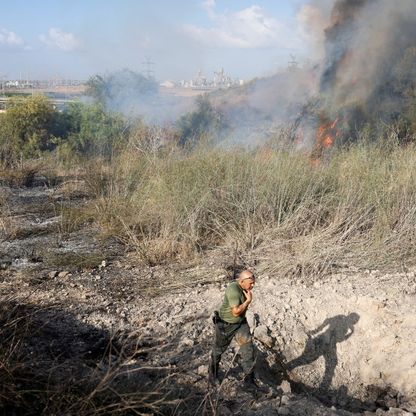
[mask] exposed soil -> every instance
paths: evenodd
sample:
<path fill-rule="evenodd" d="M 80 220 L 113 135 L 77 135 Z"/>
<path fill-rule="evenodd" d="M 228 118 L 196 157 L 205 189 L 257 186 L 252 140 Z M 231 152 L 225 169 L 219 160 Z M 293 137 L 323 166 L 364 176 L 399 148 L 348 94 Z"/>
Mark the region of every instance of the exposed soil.
<path fill-rule="evenodd" d="M 0 293 L 2 310 L 25 310 L 25 316 L 31 316 L 27 329 L 26 346 L 33 354 L 33 374 L 48 372 L 46 363 L 55 362 L 55 376 L 75 380 L 99 365 L 110 365 L 100 358 L 110 348 L 109 357 L 124 356 L 123 364 L 131 375 L 142 369 L 141 378 L 125 377 L 122 383 L 146 383 L 150 380 L 170 380 L 163 388 L 182 401 L 174 407 L 163 409 L 166 414 L 271 415 L 349 415 L 353 414 L 408 415 L 416 413 L 416 270 L 403 270 L 388 275 L 375 270 L 355 270 L 350 268 L 315 283 L 262 274 L 262 264 L 256 266 L 257 281 L 248 317 L 254 336 L 257 351 L 256 372 L 263 391 L 256 397 L 241 389 L 241 375 L 236 346 L 232 345 L 224 355 L 221 364 L 223 381 L 215 391 L 207 389 L 207 367 L 213 334 L 211 316 L 230 280 L 226 269 L 232 262 L 232 254 L 220 250 L 209 252 L 192 264 L 174 264 L 151 267 L 141 265 L 115 241 L 99 239 L 97 230 L 87 223 L 73 230 L 64 230 L 59 208 L 86 203 L 87 196 L 79 183 L 70 193 L 62 187 L 48 188 L 38 179 L 32 188 L 0 188 L 3 225 L 0 229 Z M 128 354 L 133 342 L 140 353 Z"/>

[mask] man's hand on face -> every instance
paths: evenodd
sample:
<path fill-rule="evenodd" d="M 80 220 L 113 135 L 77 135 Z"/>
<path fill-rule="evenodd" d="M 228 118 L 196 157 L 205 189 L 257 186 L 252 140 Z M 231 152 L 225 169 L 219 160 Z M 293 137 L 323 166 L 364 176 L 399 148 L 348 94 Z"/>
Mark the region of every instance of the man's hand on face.
<path fill-rule="evenodd" d="M 243 292 L 246 298 L 246 302 L 247 300 L 250 304 L 252 301 L 252 291 L 250 290 L 243 290 Z"/>

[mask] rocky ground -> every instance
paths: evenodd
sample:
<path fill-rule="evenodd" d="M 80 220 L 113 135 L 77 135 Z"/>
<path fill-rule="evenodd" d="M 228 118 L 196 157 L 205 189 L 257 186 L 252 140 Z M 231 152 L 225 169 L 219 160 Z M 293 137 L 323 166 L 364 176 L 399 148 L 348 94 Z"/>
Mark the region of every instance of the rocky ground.
<path fill-rule="evenodd" d="M 27 347 L 33 355 L 33 372 L 46 371 L 44 362 L 58 363 L 60 377 L 70 380 L 93 370 L 107 375 L 113 359 L 124 374 L 117 384 L 157 385 L 171 403 L 163 408 L 165 414 L 268 415 L 349 415 L 355 414 L 400 415 L 416 414 L 416 270 L 402 270 L 387 275 L 376 270 L 345 270 L 314 283 L 263 273 L 258 265 L 254 299 L 248 315 L 257 350 L 256 372 L 263 391 L 256 397 L 240 388 L 241 374 L 236 346 L 232 345 L 224 355 L 222 362 L 222 383 L 215 389 L 208 389 L 206 377 L 210 348 L 213 336 L 212 313 L 221 301 L 222 294 L 230 279 L 226 269 L 230 254 L 220 250 L 208 253 L 192 264 L 174 264 L 152 267 L 142 266 L 115 241 L 101 241 L 91 226 L 70 230 L 65 228 L 60 215 L 62 204 L 80 206 L 87 198 L 80 184 L 49 188 L 39 179 L 33 188 L 0 188 L 0 199 L 3 221 L 0 225 L 0 293 L 3 311 L 18 307 L 34 311 Z"/>

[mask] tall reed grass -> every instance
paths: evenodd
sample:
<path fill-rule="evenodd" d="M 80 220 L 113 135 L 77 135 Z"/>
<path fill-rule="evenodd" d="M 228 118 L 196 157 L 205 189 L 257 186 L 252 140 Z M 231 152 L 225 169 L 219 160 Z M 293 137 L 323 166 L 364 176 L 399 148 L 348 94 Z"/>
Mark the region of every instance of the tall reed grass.
<path fill-rule="evenodd" d="M 139 151 L 134 147 L 129 148 L 109 165 L 97 164 L 89 166 L 88 181 L 96 197 L 96 219 L 106 230 L 136 250 L 142 260 L 150 264 L 168 261 L 174 258 L 187 259 L 217 246 L 234 247 L 257 256 L 266 270 L 299 275 L 320 275 L 335 267 L 354 266 L 375 268 L 414 264 L 416 257 L 414 248 L 416 211 L 416 149 L 414 145 L 403 147 L 393 144 L 360 143 L 344 150 L 335 150 L 318 165 L 312 163 L 307 155 L 297 151 L 262 149 L 255 150 L 210 148 L 202 146 L 191 151 L 185 151 L 173 147 L 150 153 Z"/>

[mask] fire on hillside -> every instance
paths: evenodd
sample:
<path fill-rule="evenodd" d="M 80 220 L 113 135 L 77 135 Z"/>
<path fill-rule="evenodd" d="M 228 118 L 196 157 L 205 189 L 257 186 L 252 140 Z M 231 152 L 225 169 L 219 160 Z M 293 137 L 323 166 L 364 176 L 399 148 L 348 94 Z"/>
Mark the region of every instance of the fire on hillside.
<path fill-rule="evenodd" d="M 329 120 L 323 116 L 321 116 L 319 125 L 316 132 L 316 141 L 313 149 L 311 155 L 311 160 L 313 164 L 318 164 L 322 156 L 325 149 L 330 149 L 334 144 L 337 139 L 341 137 L 341 130 L 338 129 L 339 117 L 334 120 Z"/>
<path fill-rule="evenodd" d="M 376 133 L 385 126 L 401 121 L 408 125 L 415 124 L 412 104 L 414 99 L 416 64 L 416 50 L 414 42 L 416 35 L 416 6 L 412 0 L 403 0 L 397 7 L 387 0 L 336 0 L 332 9 L 329 24 L 324 31 L 325 37 L 325 57 L 322 65 L 319 86 L 319 98 L 313 103 L 308 104 L 299 117 L 303 119 L 297 123 L 298 130 L 295 136 L 298 140 L 303 140 L 303 145 L 312 148 L 311 157 L 313 163 L 318 163 L 327 150 L 334 146 L 353 141 L 364 125 L 370 125 Z"/>

